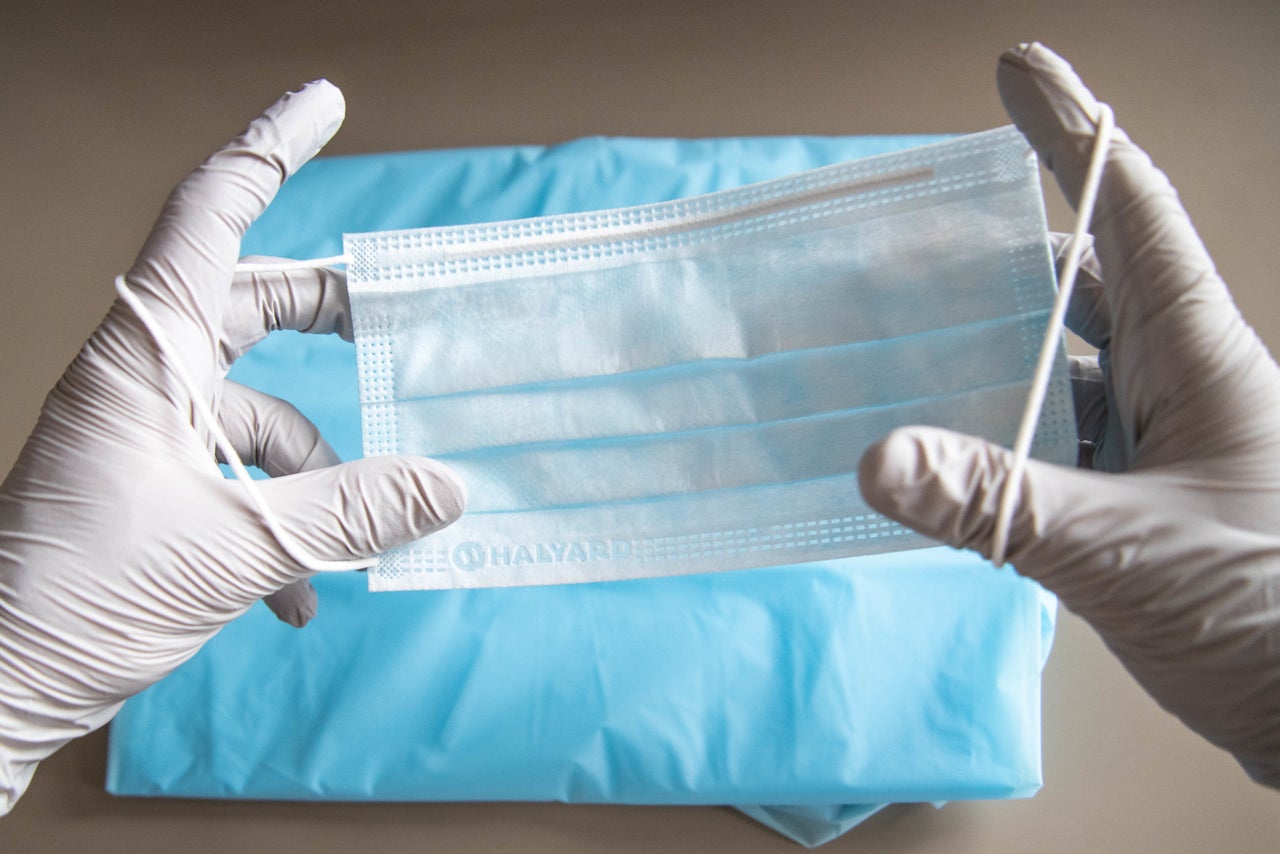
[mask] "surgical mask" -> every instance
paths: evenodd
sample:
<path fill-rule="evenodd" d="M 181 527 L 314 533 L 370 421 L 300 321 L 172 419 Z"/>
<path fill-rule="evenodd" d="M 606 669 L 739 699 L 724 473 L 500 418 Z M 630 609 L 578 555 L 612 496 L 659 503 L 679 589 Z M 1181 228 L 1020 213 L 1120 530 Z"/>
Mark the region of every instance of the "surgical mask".
<path fill-rule="evenodd" d="M 943 426 L 1012 444 L 1055 291 L 1036 161 L 1019 132 L 1006 128 L 696 198 L 626 209 L 478 225 L 345 236 L 366 453 L 428 455 L 449 464 L 469 488 L 468 512 L 449 528 L 383 556 L 369 575 L 372 589 L 425 589 L 597 581 L 777 565 L 937 545 L 868 509 L 857 490 L 857 466 L 864 449 L 895 427 L 912 423 Z M 1077 441 L 1064 354 L 1058 343 L 1032 455 L 1069 464 Z"/>

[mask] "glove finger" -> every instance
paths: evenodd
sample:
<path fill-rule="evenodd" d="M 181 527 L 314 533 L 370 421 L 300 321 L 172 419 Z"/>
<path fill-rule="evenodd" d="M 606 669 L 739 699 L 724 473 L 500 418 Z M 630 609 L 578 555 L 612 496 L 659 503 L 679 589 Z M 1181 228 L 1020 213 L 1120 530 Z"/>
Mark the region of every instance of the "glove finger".
<path fill-rule="evenodd" d="M 1164 409 L 1198 410 L 1208 413 L 1219 411 L 1223 377 L 1232 377 L 1236 393 L 1246 398 L 1256 396 L 1274 382 L 1273 372 L 1249 369 L 1269 360 L 1256 336 L 1243 322 L 1168 179 L 1125 134 L 1117 129 L 1108 153 L 1091 229 L 1111 314 L 1113 378 L 1135 446 L 1149 424 L 1169 431 L 1177 426 L 1159 427 Z M 1076 206 L 1094 144 L 1099 104 L 1065 61 L 1041 45 L 1032 44 L 1004 53 L 998 66 L 997 81 L 1006 110 L 1052 172 L 1070 203 Z M 1166 437 L 1150 436 L 1148 446 L 1161 447 Z M 1179 452 L 1203 454 L 1212 449 L 1184 447 Z M 1158 462 L 1165 458 L 1157 451 L 1149 461 Z"/>
<path fill-rule="evenodd" d="M 1064 598 L 1066 605 L 1087 618 L 1106 599 L 1097 597 L 1098 586 L 1109 583 L 1110 570 L 1123 550 L 1143 543 L 1150 526 L 1139 509 L 1147 505 L 1144 489 L 1133 476 L 1120 477 L 1030 461 L 1023 477 L 1020 498 L 1010 524 L 1008 557 L 1021 574 L 1034 578 Z M 942 542 L 990 556 L 996 513 L 1012 459 L 1012 452 L 981 439 L 937 428 L 903 427 L 868 449 L 860 464 L 859 483 L 867 503 L 880 512 Z M 1132 510 L 1128 515 L 1118 511 L 1118 507 Z"/>
<path fill-rule="evenodd" d="M 1076 209 L 1094 146 L 1100 109 L 1098 102 L 1066 61 L 1042 45 L 1033 42 L 1005 52 L 1000 58 L 997 69 L 997 87 L 1007 113 L 1035 150 L 1043 164 L 1051 171 L 1071 206 Z M 1103 178 L 1105 183 L 1110 177 L 1113 191 L 1128 189 L 1140 191 L 1147 176 L 1139 173 L 1135 184 L 1128 170 L 1141 166 L 1137 151 L 1122 130 L 1116 127 Z M 1105 194 L 1100 192 L 1099 215 Z M 1119 180 L 1122 172 L 1127 180 Z"/>
<path fill-rule="evenodd" d="M 1102 370 L 1096 357 L 1086 357 L 1070 356 L 1069 365 L 1080 452 L 1077 464 L 1080 468 L 1094 468 L 1094 458 L 1097 448 L 1104 443 L 1108 422 L 1107 392 Z"/>
<path fill-rule="evenodd" d="M 1100 350 L 1109 345 L 1111 334 L 1111 314 L 1101 276 L 1101 270 L 1091 236 L 1086 235 L 1087 244 L 1081 255 L 1077 277 L 1065 317 L 1065 325 L 1090 345 Z M 1050 241 L 1054 256 L 1055 271 L 1060 279 L 1070 238 L 1068 234 L 1050 233 Z"/>
<path fill-rule="evenodd" d="M 310 581 L 306 579 L 301 579 L 285 585 L 279 590 L 265 597 L 263 601 L 278 619 L 296 628 L 303 628 L 318 613 L 318 595 Z"/>
<path fill-rule="evenodd" d="M 466 492 L 462 483 L 445 465 L 425 458 L 388 455 L 373 457 L 263 482 L 262 489 L 285 530 L 316 558 L 338 560 L 365 558 L 431 534 L 458 519 L 466 503 Z"/>
<path fill-rule="evenodd" d="M 273 478 L 337 465 L 340 459 L 312 422 L 287 402 L 231 381 L 225 381 L 218 414 L 220 424 L 244 464 L 258 467 Z"/>
<path fill-rule="evenodd" d="M 208 376 L 224 308 L 243 233 L 273 199 L 283 181 L 317 152 L 337 130 L 345 111 L 340 90 L 322 79 L 282 97 L 239 136 L 216 153 L 173 190 L 127 279 L 167 332 L 195 377 Z"/>
<path fill-rule="evenodd" d="M 1112 472 L 1127 471 L 1131 465 L 1130 449 L 1124 439 L 1124 427 L 1119 418 L 1120 409 L 1115 400 L 1110 365 L 1110 309 L 1091 235 L 1086 237 L 1088 243 L 1081 256 L 1077 282 L 1066 314 L 1066 326 L 1100 351 L 1096 357 L 1071 357 L 1070 364 L 1074 405 L 1080 441 L 1077 465 L 1081 468 Z M 1050 238 L 1055 257 L 1055 265 L 1060 275 L 1070 235 L 1052 233 Z"/>
<path fill-rule="evenodd" d="M 337 465 L 341 460 L 310 420 L 287 402 L 231 381 L 224 382 L 222 402 L 219 411 L 220 424 L 244 463 L 257 466 L 273 478 Z M 318 607 L 318 597 L 310 581 L 304 578 L 291 583 L 264 598 L 265 604 L 284 622 L 300 628 L 316 615 Z"/>
<path fill-rule="evenodd" d="M 272 331 L 284 329 L 317 334 L 336 333 L 345 340 L 353 341 L 350 309 L 345 272 L 332 266 L 297 270 L 261 272 L 236 271 L 223 319 L 222 348 L 225 361 L 228 366 Z M 243 260 L 261 263 L 271 263 L 282 259 L 255 256 Z"/>

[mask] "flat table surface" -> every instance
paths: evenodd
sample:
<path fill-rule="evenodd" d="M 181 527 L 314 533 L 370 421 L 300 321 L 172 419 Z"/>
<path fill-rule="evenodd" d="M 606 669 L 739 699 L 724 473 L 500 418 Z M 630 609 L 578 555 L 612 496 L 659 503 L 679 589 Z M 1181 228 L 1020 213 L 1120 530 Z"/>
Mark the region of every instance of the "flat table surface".
<path fill-rule="evenodd" d="M 0 429 L 0 462 L 7 471 L 35 420 L 41 400 L 112 301 L 111 277 L 128 267 L 171 186 L 285 90 L 324 75 L 344 88 L 349 118 L 326 152 L 340 154 L 516 143 L 552 143 L 586 135 L 709 136 L 966 132 L 1007 124 L 993 85 L 996 60 L 1003 48 L 1035 38 L 1062 52 L 1173 180 L 1243 312 L 1273 351 L 1280 342 L 1280 309 L 1271 254 L 1280 213 L 1280 58 L 1280 5 L 1263 2 L 867 2 L 827 0 L 800 3 L 585 0 L 433 0 L 346 4 L 233 0 L 203 4 L 50 2 L 8 11 L 0 40 L 0 242 L 8 271 L 0 320 L 0 390 L 7 405 Z M 1250 783 L 1230 757 L 1201 741 L 1148 699 L 1082 621 L 1063 613 L 1044 688 L 1044 790 L 1030 800 L 894 806 L 825 848 L 829 851 L 1275 851 L 1280 837 L 1280 795 Z M 27 796 L 0 824 L 0 850 L 11 852 L 397 851 L 796 851 L 800 848 L 731 810 L 522 804 L 293 804 L 117 799 L 102 792 L 106 735 L 101 731 L 68 746 L 41 767 Z M 1069 214 L 1050 185 L 1050 219 L 1058 229 L 1070 227 Z"/>

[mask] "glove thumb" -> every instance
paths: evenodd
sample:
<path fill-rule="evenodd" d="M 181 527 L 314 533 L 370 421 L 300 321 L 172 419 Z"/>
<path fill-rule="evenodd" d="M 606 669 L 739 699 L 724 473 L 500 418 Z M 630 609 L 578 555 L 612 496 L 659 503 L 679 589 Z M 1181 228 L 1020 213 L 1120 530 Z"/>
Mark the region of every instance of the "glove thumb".
<path fill-rule="evenodd" d="M 898 429 L 866 451 L 860 463 L 859 480 L 864 499 L 876 510 L 926 535 L 956 547 L 970 549 L 990 558 L 997 508 L 1014 456 L 1007 449 L 971 436 L 931 427 L 909 427 Z M 1105 514 L 1096 499 L 1099 475 L 1031 460 L 1027 464 L 1009 534 L 1008 556 L 1020 572 L 1050 585 L 1057 568 L 1095 553 L 1102 545 L 1097 532 L 1106 530 Z"/>
<path fill-rule="evenodd" d="M 466 502 L 466 491 L 461 481 L 445 465 L 426 458 L 402 456 L 379 456 L 259 482 L 282 526 L 309 553 L 320 559 L 341 560 L 369 557 L 426 536 L 449 525 L 461 515 Z"/>

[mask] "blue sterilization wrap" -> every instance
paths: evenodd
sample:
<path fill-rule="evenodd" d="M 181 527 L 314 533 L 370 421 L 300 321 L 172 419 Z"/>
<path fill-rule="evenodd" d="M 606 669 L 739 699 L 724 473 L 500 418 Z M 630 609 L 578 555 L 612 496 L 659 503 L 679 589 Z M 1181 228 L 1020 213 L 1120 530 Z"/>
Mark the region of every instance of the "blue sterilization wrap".
<path fill-rule="evenodd" d="M 1055 605 L 1038 586 L 973 555 L 938 548 L 795 566 L 606 584 L 436 592 L 370 593 L 357 573 L 316 577 L 321 613 L 304 631 L 293 630 L 259 605 L 222 631 L 191 662 L 127 703 L 112 727 L 108 789 L 120 795 L 335 800 L 550 800 L 647 804 L 768 804 L 807 809 L 748 808 L 748 812 L 810 845 L 832 837 L 887 802 L 1028 796 L 1040 786 L 1040 672 L 1052 638 Z M 246 238 L 242 252 L 303 258 L 338 254 L 343 233 L 497 220 L 630 205 L 700 194 L 937 139 L 929 137 L 682 140 L 586 139 L 548 148 L 525 146 L 320 159 L 295 174 Z M 232 378 L 289 399 L 313 420 L 344 459 L 359 456 L 361 444 L 354 347 L 336 338 L 281 332 L 237 362 Z"/>

